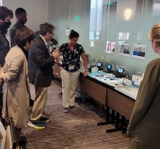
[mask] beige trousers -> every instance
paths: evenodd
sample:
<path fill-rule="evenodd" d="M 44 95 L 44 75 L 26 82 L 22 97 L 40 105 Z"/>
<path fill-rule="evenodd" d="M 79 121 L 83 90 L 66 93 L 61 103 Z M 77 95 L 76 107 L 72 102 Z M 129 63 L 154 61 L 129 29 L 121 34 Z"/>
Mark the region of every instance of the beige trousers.
<path fill-rule="evenodd" d="M 35 87 L 35 94 L 36 94 L 33 107 L 32 109 L 32 113 L 30 117 L 30 118 L 32 121 L 36 121 L 39 120 L 42 115 L 46 104 L 47 98 L 47 87 Z"/>
<path fill-rule="evenodd" d="M 65 70 L 62 68 L 61 67 L 61 71 L 62 85 L 62 95 L 63 103 L 63 107 L 66 108 L 70 106 L 74 106 L 75 98 L 76 90 L 77 86 L 80 73 L 80 71 L 73 72 L 69 72 Z"/>

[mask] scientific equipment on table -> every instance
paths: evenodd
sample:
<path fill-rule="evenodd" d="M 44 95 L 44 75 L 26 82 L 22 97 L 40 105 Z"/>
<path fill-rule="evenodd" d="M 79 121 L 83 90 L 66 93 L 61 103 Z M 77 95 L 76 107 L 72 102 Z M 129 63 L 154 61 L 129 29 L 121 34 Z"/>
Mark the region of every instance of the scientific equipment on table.
<path fill-rule="evenodd" d="M 93 73 L 97 73 L 98 72 L 98 68 L 95 66 L 91 66 L 88 68 L 88 72 Z"/>
<path fill-rule="evenodd" d="M 97 62 L 97 67 L 99 71 L 103 70 L 103 66 L 102 62 Z"/>
<path fill-rule="evenodd" d="M 143 78 L 143 76 L 139 75 L 132 75 L 132 86 L 135 87 L 139 87 Z"/>
<path fill-rule="evenodd" d="M 112 64 L 107 64 L 107 72 L 109 73 L 113 73 L 112 68 Z"/>
<path fill-rule="evenodd" d="M 116 75 L 117 78 L 121 78 L 124 77 L 124 73 L 125 69 L 121 67 L 120 66 L 117 70 Z"/>
<path fill-rule="evenodd" d="M 86 58 L 87 58 L 88 65 L 90 65 L 90 55 L 88 54 L 86 54 Z"/>

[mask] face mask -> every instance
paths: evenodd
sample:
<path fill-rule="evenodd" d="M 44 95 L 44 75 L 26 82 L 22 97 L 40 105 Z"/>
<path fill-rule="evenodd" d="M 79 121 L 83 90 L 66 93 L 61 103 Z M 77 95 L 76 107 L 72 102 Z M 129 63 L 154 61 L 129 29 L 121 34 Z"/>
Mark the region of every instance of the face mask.
<path fill-rule="evenodd" d="M 6 22 L 4 21 L 0 26 L 1 31 L 5 34 L 7 34 L 7 29 L 10 27 L 11 23 L 10 21 Z"/>
<path fill-rule="evenodd" d="M 7 29 L 10 27 L 11 23 L 9 20 L 8 22 L 4 22 L 5 25 L 4 25 L 6 28 Z"/>

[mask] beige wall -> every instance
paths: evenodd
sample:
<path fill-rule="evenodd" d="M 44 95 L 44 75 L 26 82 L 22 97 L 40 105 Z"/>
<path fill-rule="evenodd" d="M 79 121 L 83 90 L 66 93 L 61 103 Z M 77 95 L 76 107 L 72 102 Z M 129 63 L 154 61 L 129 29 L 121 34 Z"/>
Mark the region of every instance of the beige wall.
<path fill-rule="evenodd" d="M 15 12 L 16 8 L 20 7 L 24 8 L 27 12 L 27 16 L 28 20 L 26 24 L 26 26 L 33 30 L 33 31 L 37 31 L 39 26 L 39 24 L 46 22 L 48 22 L 49 18 L 48 11 L 49 13 L 48 9 L 49 10 L 48 0 L 3 0 L 3 5 L 8 7 L 9 8 L 14 12 Z M 16 21 L 15 16 L 14 14 L 14 17 L 11 21 L 13 25 Z"/>

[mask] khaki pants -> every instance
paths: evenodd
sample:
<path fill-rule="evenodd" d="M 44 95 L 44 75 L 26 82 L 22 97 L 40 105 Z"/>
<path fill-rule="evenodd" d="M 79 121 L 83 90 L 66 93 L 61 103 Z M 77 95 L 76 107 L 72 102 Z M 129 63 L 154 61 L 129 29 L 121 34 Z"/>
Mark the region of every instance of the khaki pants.
<path fill-rule="evenodd" d="M 33 107 L 32 109 L 32 113 L 30 118 L 32 121 L 36 121 L 36 120 L 40 119 L 41 115 L 42 116 L 44 110 L 45 104 L 46 106 L 47 96 L 47 87 L 35 87 L 35 94 L 36 94 Z"/>
<path fill-rule="evenodd" d="M 75 95 L 77 86 L 80 73 L 80 71 L 73 72 L 69 72 L 65 70 L 62 68 L 61 67 L 61 71 L 62 85 L 62 91 L 63 99 L 62 97 L 63 101 L 63 107 L 66 108 L 70 106 L 74 106 L 75 99 Z"/>

